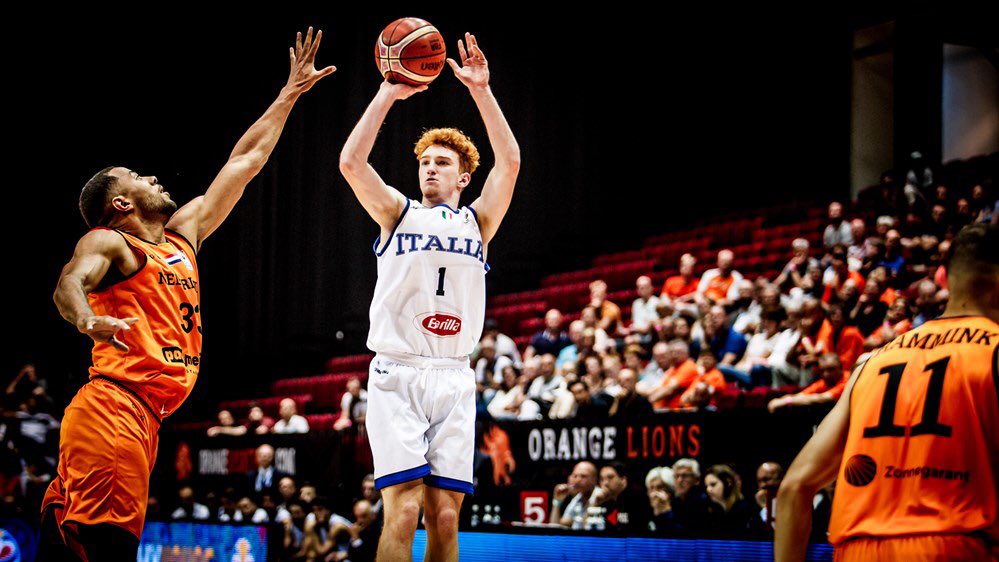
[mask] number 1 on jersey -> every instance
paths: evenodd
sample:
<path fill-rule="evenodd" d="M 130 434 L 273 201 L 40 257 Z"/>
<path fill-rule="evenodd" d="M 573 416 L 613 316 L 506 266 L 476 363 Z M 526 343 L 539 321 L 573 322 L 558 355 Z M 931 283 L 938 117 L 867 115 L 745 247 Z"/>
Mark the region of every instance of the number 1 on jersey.
<path fill-rule="evenodd" d="M 444 279 L 446 271 L 446 267 L 440 267 L 438 271 L 439 271 L 439 275 L 438 286 L 436 293 L 437 296 L 445 296 L 444 285 Z"/>

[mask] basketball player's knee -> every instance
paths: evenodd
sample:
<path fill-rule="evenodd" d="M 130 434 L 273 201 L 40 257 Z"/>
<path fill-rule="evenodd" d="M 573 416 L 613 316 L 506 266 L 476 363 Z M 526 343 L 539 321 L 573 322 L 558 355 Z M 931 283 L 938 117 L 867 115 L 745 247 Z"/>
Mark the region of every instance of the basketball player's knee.
<path fill-rule="evenodd" d="M 416 498 L 400 502 L 392 514 L 386 514 L 386 526 L 398 533 L 411 535 L 418 525 L 420 512 L 420 506 Z"/>
<path fill-rule="evenodd" d="M 440 509 L 429 518 L 428 523 L 433 525 L 438 535 L 444 538 L 456 535 L 458 530 L 458 512 L 452 507 L 445 507 Z"/>

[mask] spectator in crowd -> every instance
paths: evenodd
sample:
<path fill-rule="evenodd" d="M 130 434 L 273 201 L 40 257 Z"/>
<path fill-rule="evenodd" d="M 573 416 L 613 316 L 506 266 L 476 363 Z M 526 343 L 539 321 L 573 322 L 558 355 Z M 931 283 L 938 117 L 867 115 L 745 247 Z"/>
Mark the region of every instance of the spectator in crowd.
<path fill-rule="evenodd" d="M 336 522 L 331 531 L 329 540 L 335 542 L 338 536 L 342 534 L 348 535 L 350 540 L 345 551 L 343 551 L 343 558 L 337 559 L 352 562 L 374 562 L 376 553 L 378 541 L 381 533 L 381 525 L 378 516 L 370 502 L 362 499 L 356 502 L 353 507 L 354 522 L 348 525 L 343 522 Z"/>
<path fill-rule="evenodd" d="M 291 562 L 301 562 L 307 560 L 307 554 L 303 548 L 305 533 L 306 509 L 302 502 L 296 500 L 290 503 L 287 507 L 288 517 L 281 521 L 284 531 L 283 547 L 284 551 L 285 559 Z"/>
<path fill-rule="evenodd" d="M 577 354 L 577 356 L 589 351 L 593 351 L 599 354 L 604 354 L 613 343 L 610 337 L 603 329 L 599 327 L 599 319 L 597 309 L 591 306 L 587 306 L 581 311 L 580 318 L 584 325 L 582 341 L 582 345 Z"/>
<path fill-rule="evenodd" d="M 703 528 L 706 522 L 709 500 L 701 483 L 701 474 L 699 464 L 695 459 L 681 458 L 674 463 L 672 467 L 676 493 L 672 503 L 676 525 L 681 529 L 694 530 Z"/>
<path fill-rule="evenodd" d="M 497 355 L 495 347 L 495 341 L 492 336 L 487 335 L 482 338 L 479 344 L 479 352 L 478 359 L 474 365 L 475 377 L 477 388 L 477 393 L 486 404 L 491 400 L 502 379 L 502 371 L 505 366 L 514 364 L 512 359 L 506 356 Z"/>
<path fill-rule="evenodd" d="M 558 309 L 553 308 L 548 310 L 544 318 L 545 328 L 533 335 L 524 355 L 525 360 L 538 355 L 550 354 L 557 357 L 563 349 L 573 344 L 568 334 L 562 330 L 563 316 Z"/>
<path fill-rule="evenodd" d="M 850 373 L 844 370 L 839 355 L 832 353 L 825 353 L 819 357 L 817 366 L 819 379 L 798 393 L 776 398 L 769 402 L 768 406 L 769 412 L 774 412 L 781 408 L 818 404 L 833 403 L 837 401 L 842 394 Z"/>
<path fill-rule="evenodd" d="M 344 521 L 333 513 L 331 501 L 324 496 L 317 496 L 311 503 L 312 512 L 307 515 L 305 521 L 303 548 L 308 560 L 325 560 L 327 556 L 336 556 L 337 542 L 331 532 L 333 527 Z M 349 521 L 345 522 L 349 525 Z"/>
<path fill-rule="evenodd" d="M 667 278 L 663 286 L 660 297 L 661 302 L 669 306 L 675 310 L 692 312 L 696 310 L 695 300 L 700 281 L 694 274 L 696 259 L 692 254 L 684 253 L 679 260 L 679 270 L 678 274 Z"/>
<path fill-rule="evenodd" d="M 697 291 L 698 299 L 724 305 L 737 298 L 735 283 L 743 279 L 742 274 L 733 269 L 734 253 L 730 250 L 724 249 L 718 252 L 717 267 L 705 271 L 700 280 Z"/>
<path fill-rule="evenodd" d="M 596 280 L 591 283 L 589 287 L 590 291 L 590 299 L 589 308 L 593 308 L 597 315 L 596 325 L 591 327 L 601 330 L 606 334 L 610 336 L 616 336 L 622 333 L 622 317 L 620 307 L 607 299 L 607 295 L 608 287 L 606 282 L 602 280 Z"/>
<path fill-rule="evenodd" d="M 623 368 L 618 374 L 618 381 L 620 390 L 609 410 L 609 417 L 627 420 L 641 419 L 653 413 L 653 408 L 646 398 L 637 392 L 637 376 L 634 370 L 630 368 Z"/>
<path fill-rule="evenodd" d="M 703 319 L 703 337 L 694 336 L 694 347 L 699 355 L 700 349 L 710 349 L 715 355 L 720 365 L 725 366 L 733 366 L 743 355 L 747 345 L 746 337 L 731 326 L 724 307 L 716 304 L 710 308 L 709 314 Z"/>
<path fill-rule="evenodd" d="M 846 323 L 846 313 L 841 306 L 835 305 L 829 307 L 827 319 L 823 322 L 818 333 L 817 338 L 819 343 L 818 352 L 835 352 L 839 357 L 841 363 L 845 369 L 851 370 L 864 350 L 864 336 L 857 328 Z"/>
<path fill-rule="evenodd" d="M 208 428 L 207 433 L 209 437 L 220 435 L 240 436 L 247 434 L 247 427 L 243 425 L 237 425 L 233 416 L 229 410 L 223 409 L 218 412 L 218 419 L 219 425 Z"/>
<path fill-rule="evenodd" d="M 827 304 L 833 301 L 834 297 L 843 290 L 844 284 L 851 281 L 855 284 L 858 291 L 863 291 L 865 281 L 862 275 L 857 271 L 849 270 L 845 246 L 838 245 L 833 247 L 830 253 L 830 266 L 825 276 L 824 283 L 825 287 L 823 292 L 822 301 Z"/>
<path fill-rule="evenodd" d="M 771 380 L 771 358 L 781 340 L 783 333 L 780 328 L 787 318 L 787 314 L 783 308 L 775 308 L 762 314 L 761 320 L 757 331 L 749 340 L 743 358 L 733 367 L 723 366 L 717 367 L 727 380 L 735 381 L 745 388 L 751 388 L 769 384 Z M 796 333 L 792 330 L 791 335 L 795 337 Z M 786 351 L 781 357 L 786 357 Z"/>
<path fill-rule="evenodd" d="M 668 342 L 657 342 L 652 349 L 652 359 L 641 373 L 637 387 L 638 392 L 644 396 L 648 396 L 652 391 L 661 386 L 665 373 L 672 365 L 672 360 L 670 354 Z"/>
<path fill-rule="evenodd" d="M 309 424 L 305 417 L 297 414 L 297 409 L 295 401 L 290 398 L 284 398 L 279 405 L 279 411 L 280 419 L 273 425 L 272 432 L 278 434 L 308 433 L 309 429 Z"/>
<path fill-rule="evenodd" d="M 571 344 L 565 347 L 558 353 L 556 361 L 556 367 L 560 368 L 567 362 L 576 362 L 583 342 L 583 337 L 586 326 L 582 320 L 577 320 L 570 323 L 568 333 Z"/>
<path fill-rule="evenodd" d="M 265 415 L 264 411 L 259 405 L 252 403 L 249 409 L 247 421 L 245 425 L 248 432 L 259 434 L 265 434 L 270 433 L 275 424 L 274 420 L 270 417 Z"/>
<path fill-rule="evenodd" d="M 673 510 L 673 499 L 675 495 L 675 482 L 673 471 L 670 467 L 655 467 L 648 472 L 645 481 L 646 488 L 650 511 L 648 529 L 653 532 L 669 532 L 677 529 L 675 514 Z"/>
<path fill-rule="evenodd" d="M 248 473 L 249 485 L 254 492 L 272 494 L 277 491 L 277 486 L 281 479 L 289 475 L 277 469 L 274 465 L 275 452 L 273 447 L 268 444 L 262 444 L 255 451 L 256 469 Z"/>
<path fill-rule="evenodd" d="M 915 303 L 915 307 L 916 313 L 912 322 L 912 328 L 917 328 L 927 321 L 936 318 L 941 313 L 940 299 L 938 299 L 938 288 L 932 280 L 924 279 L 918 282 Z"/>
<path fill-rule="evenodd" d="M 309 482 L 303 482 L 299 489 L 299 500 L 307 505 L 311 505 L 318 495 L 316 486 Z"/>
<path fill-rule="evenodd" d="M 599 485 L 594 491 L 591 506 L 603 508 L 603 516 L 606 529 L 611 531 L 626 532 L 633 530 L 646 529 L 650 519 L 648 501 L 637 492 L 630 489 L 625 465 L 619 461 L 614 461 L 602 467 L 599 472 Z"/>
<path fill-rule="evenodd" d="M 575 402 L 575 409 L 571 417 L 582 419 L 599 419 L 607 417 L 613 400 L 609 395 L 603 392 L 591 389 L 587 383 L 581 380 L 577 380 L 567 388 L 573 395 Z"/>
<path fill-rule="evenodd" d="M 22 366 L 17 375 L 8 385 L 6 389 L 6 396 L 17 402 L 33 399 L 40 411 L 47 412 L 51 411 L 52 401 L 47 392 L 48 386 L 47 381 L 38 375 L 36 367 L 32 362 Z"/>
<path fill-rule="evenodd" d="M 772 461 L 761 463 L 756 472 L 757 486 L 757 491 L 754 496 L 755 503 L 759 509 L 758 518 L 754 526 L 767 530 L 768 534 L 772 533 L 774 517 L 773 510 L 776 500 L 777 493 L 783 478 L 784 470 L 780 464 Z"/>
<path fill-rule="evenodd" d="M 849 313 L 849 322 L 857 327 L 861 334 L 866 337 L 879 327 L 883 321 L 888 308 L 887 304 L 881 300 L 881 284 L 871 275 L 867 281 L 863 292 L 858 299 L 856 304 Z"/>
<path fill-rule="evenodd" d="M 555 392 L 565 388 L 565 381 L 562 376 L 556 373 L 555 366 L 555 359 L 550 353 L 537 358 L 537 369 L 538 375 L 532 382 L 528 392 L 528 397 L 537 403 L 541 408 L 543 412 L 547 412 L 551 406 L 555 399 Z"/>
<path fill-rule="evenodd" d="M 333 427 L 334 429 L 339 431 L 356 424 L 363 423 L 366 417 L 367 401 L 367 394 L 366 390 L 362 388 L 360 379 L 356 376 L 350 378 L 346 384 L 346 391 L 341 399 L 340 408 L 340 414 Z"/>
<path fill-rule="evenodd" d="M 994 216 L 996 209 L 996 200 L 990 196 L 985 182 L 980 182 L 973 186 L 971 194 L 970 207 L 975 223 L 990 223 L 994 222 Z M 988 186 L 991 187 L 991 182 Z"/>
<path fill-rule="evenodd" d="M 381 513 L 383 502 L 382 495 L 375 485 L 375 479 L 373 474 L 368 474 L 363 477 L 361 485 L 361 496 L 360 500 L 364 500 L 370 503 L 372 512 L 377 516 Z"/>
<path fill-rule="evenodd" d="M 602 360 L 601 357 L 595 354 L 591 354 L 583 358 L 584 371 L 579 378 L 585 382 L 592 392 L 605 391 L 608 383 L 604 368 L 604 362 L 613 363 L 615 359 L 609 357 Z"/>
<path fill-rule="evenodd" d="M 513 365 L 508 365 L 502 372 L 503 380 L 501 386 L 487 406 L 490 416 L 497 420 L 533 420 L 539 418 L 541 414 L 541 409 L 537 402 L 529 398 L 528 380 L 525 376 L 518 373 Z M 527 360 L 526 364 L 536 363 L 539 358 L 535 357 Z"/>
<path fill-rule="evenodd" d="M 759 312 L 762 305 L 753 298 L 757 287 L 753 282 L 747 279 L 743 279 L 736 284 L 736 298 L 725 308 L 728 318 L 729 325 L 733 327 L 738 333 L 744 333 L 758 323 Z"/>
<path fill-rule="evenodd" d="M 866 240 L 866 224 L 864 220 L 860 218 L 854 218 L 850 223 L 853 242 L 847 246 L 847 257 L 850 270 L 859 270 L 864 260 L 866 253 L 865 246 Z"/>
<path fill-rule="evenodd" d="M 490 416 L 497 420 L 534 420 L 541 414 L 541 409 L 536 402 L 528 398 L 528 381 L 526 377 L 517 373 L 517 369 L 512 365 L 507 365 L 503 370 L 503 381 L 486 408 Z M 536 357 L 527 360 L 528 364 L 536 361 Z"/>
<path fill-rule="evenodd" d="M 513 339 L 507 335 L 500 332 L 498 322 L 492 318 L 487 318 L 484 322 L 483 333 L 483 337 L 488 336 L 493 338 L 497 355 L 507 357 L 513 361 L 514 365 L 518 368 L 522 368 L 523 363 L 521 355 Z M 472 361 L 477 360 L 478 356 L 478 345 L 471 355 Z"/>
<path fill-rule="evenodd" d="M 789 290 L 794 287 L 802 287 L 809 266 L 813 264 L 819 265 L 818 261 L 810 256 L 810 244 L 808 240 L 804 238 L 797 238 L 792 241 L 792 256 L 790 260 L 784 267 L 779 276 L 774 280 L 774 284 L 781 289 Z"/>
<path fill-rule="evenodd" d="M 276 522 L 282 522 L 291 515 L 287 507 L 292 503 L 297 501 L 298 489 L 294 477 L 286 476 L 279 480 L 278 487 L 278 495 L 277 497 L 279 502 L 276 506 L 277 517 L 275 519 Z"/>
<path fill-rule="evenodd" d="M 553 491 L 552 507 L 550 513 L 550 523 L 557 524 L 576 530 L 583 528 L 588 506 L 592 503 L 597 483 L 597 471 L 595 465 L 588 461 L 582 461 L 575 465 L 566 483 L 557 484 Z"/>
<path fill-rule="evenodd" d="M 703 408 L 715 404 L 714 396 L 725 389 L 726 385 L 725 377 L 717 368 L 717 360 L 709 350 L 703 350 L 699 356 L 697 362 L 698 376 L 681 396 L 681 407 Z"/>
<path fill-rule="evenodd" d="M 171 513 L 171 519 L 176 520 L 208 520 L 210 516 L 210 512 L 207 506 L 195 501 L 193 489 L 189 486 L 182 486 L 178 492 L 178 507 Z"/>
<path fill-rule="evenodd" d="M 887 310 L 884 321 L 865 341 L 865 350 L 871 350 L 879 347 L 911 329 L 912 323 L 907 299 L 898 296 Z"/>
<path fill-rule="evenodd" d="M 710 500 L 707 522 L 709 528 L 730 535 L 738 535 L 748 531 L 753 521 L 754 511 L 753 504 L 743 496 L 739 477 L 732 468 L 727 465 L 713 465 L 707 471 L 704 479 L 706 492 Z"/>
<path fill-rule="evenodd" d="M 672 366 L 664 373 L 660 386 L 651 392 L 648 398 L 656 409 L 667 408 L 674 409 L 682 407 L 682 395 L 698 376 L 698 371 L 695 362 L 690 359 L 688 345 L 681 340 L 672 340 L 669 344 L 669 354 Z"/>
<path fill-rule="evenodd" d="M 892 277 L 896 278 L 900 276 L 904 270 L 905 264 L 905 260 L 903 255 L 902 238 L 900 232 L 894 228 L 887 231 L 884 239 L 885 243 L 884 258 L 875 265 L 886 267 L 891 273 Z"/>
<path fill-rule="evenodd" d="M 266 511 L 255 503 L 252 498 L 245 496 L 238 501 L 237 508 L 232 520 L 234 522 L 250 522 L 260 524 L 269 522 L 269 517 Z"/>
<path fill-rule="evenodd" d="M 828 222 L 823 232 L 823 243 L 826 249 L 830 250 L 835 246 L 839 245 L 848 246 L 854 243 L 852 234 L 851 225 L 843 219 L 843 205 L 838 202 L 831 202 L 828 208 Z"/>
<path fill-rule="evenodd" d="M 654 331 L 655 326 L 660 320 L 658 312 L 661 303 L 658 297 L 653 294 L 652 278 L 642 275 L 636 281 L 637 298 L 633 302 L 631 312 L 632 321 L 631 331 L 643 337 L 643 341 L 648 341 Z"/>
<path fill-rule="evenodd" d="M 231 487 L 225 489 L 219 497 L 219 507 L 217 513 L 216 520 L 220 522 L 230 522 L 234 520 L 237 510 L 236 491 Z"/>

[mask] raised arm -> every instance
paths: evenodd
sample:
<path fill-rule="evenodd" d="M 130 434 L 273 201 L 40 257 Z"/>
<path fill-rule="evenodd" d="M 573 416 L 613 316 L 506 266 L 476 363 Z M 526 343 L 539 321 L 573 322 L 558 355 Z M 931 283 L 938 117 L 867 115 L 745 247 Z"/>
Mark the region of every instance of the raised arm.
<path fill-rule="evenodd" d="M 336 71 L 333 65 L 317 71 L 313 65 L 322 36 L 321 29 L 313 39 L 311 26 L 304 39 L 299 32 L 296 38 L 296 46 L 288 49 L 291 68 L 288 80 L 276 99 L 266 111 L 247 131 L 238 141 L 228 160 L 209 187 L 204 195 L 196 198 L 177 211 L 166 226 L 178 231 L 190 240 L 195 240 L 198 247 L 225 219 L 241 197 L 246 186 L 262 169 L 277 143 L 289 115 L 299 96 L 306 92 L 320 79 Z"/>
<path fill-rule="evenodd" d="M 403 100 L 416 93 L 426 90 L 427 86 L 416 87 L 403 84 L 394 84 L 386 81 L 381 84 L 378 92 L 349 136 L 341 152 L 339 166 L 341 172 L 354 192 L 357 198 L 369 216 L 387 232 L 392 230 L 405 205 L 405 197 L 398 191 L 388 186 L 368 162 L 369 157 L 379 130 L 391 107 L 398 100 Z"/>
<path fill-rule="evenodd" d="M 465 38 L 468 48 L 467 53 L 463 41 L 457 41 L 462 63 L 461 67 L 452 59 L 447 59 L 457 78 L 468 88 L 484 122 L 495 160 L 494 166 L 487 176 L 480 197 L 471 204 L 479 220 L 483 243 L 488 243 L 495 234 L 510 205 L 520 165 L 520 149 L 507 121 L 490 89 L 488 64 L 473 34 L 466 33 Z"/>
<path fill-rule="evenodd" d="M 115 336 L 119 330 L 128 330 L 138 319 L 95 315 L 88 302 L 87 294 L 95 289 L 111 267 L 117 267 L 125 274 L 131 273 L 142 265 L 128 247 L 121 235 L 107 229 L 89 231 L 78 243 L 72 258 L 64 267 L 60 275 L 53 298 L 62 317 L 96 342 L 109 343 L 124 353 L 130 349 Z"/>
<path fill-rule="evenodd" d="M 863 362 L 854 371 L 841 398 L 819 426 L 815 433 L 794 460 L 782 482 L 777 497 L 774 552 L 776 562 L 804 561 L 811 530 L 813 497 L 821 488 L 834 480 L 839 470 L 849 428 L 850 414 L 850 396 L 857 377 L 863 367 Z"/>

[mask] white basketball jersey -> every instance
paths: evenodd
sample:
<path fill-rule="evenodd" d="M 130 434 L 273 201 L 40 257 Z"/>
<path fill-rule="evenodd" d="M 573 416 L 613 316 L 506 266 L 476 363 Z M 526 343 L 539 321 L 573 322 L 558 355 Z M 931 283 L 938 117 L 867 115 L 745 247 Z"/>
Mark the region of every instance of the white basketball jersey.
<path fill-rule="evenodd" d="M 407 200 L 407 204 L 389 240 L 376 240 L 374 247 L 377 258 L 378 278 L 370 310 L 370 328 L 367 345 L 373 352 L 403 354 L 437 358 L 464 358 L 472 352 L 482 333 L 485 310 L 485 277 L 488 267 L 475 211 L 468 206 L 455 211 L 445 204 L 427 208 L 415 200 Z"/>

